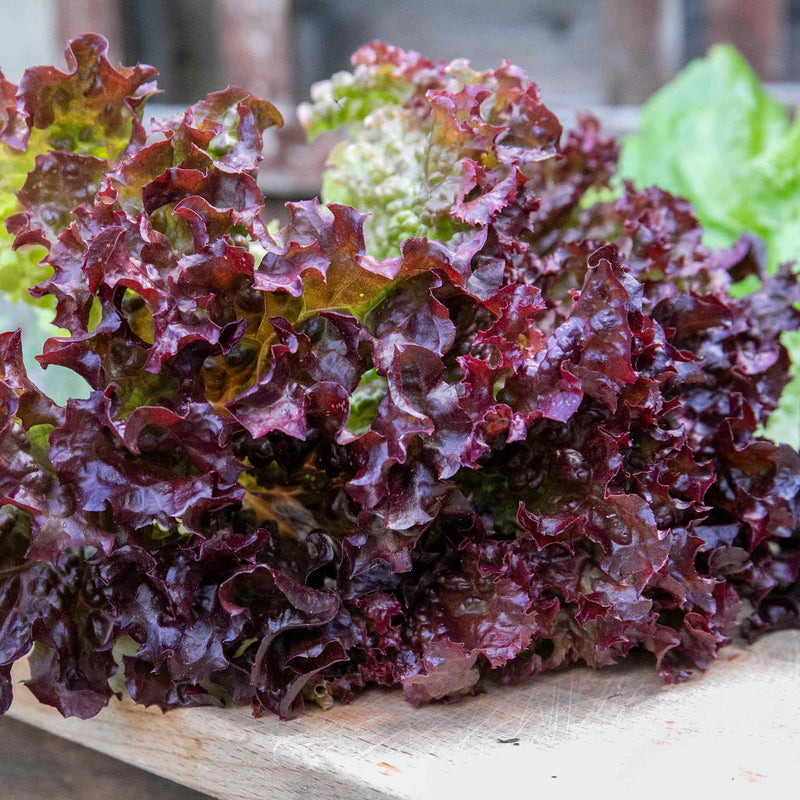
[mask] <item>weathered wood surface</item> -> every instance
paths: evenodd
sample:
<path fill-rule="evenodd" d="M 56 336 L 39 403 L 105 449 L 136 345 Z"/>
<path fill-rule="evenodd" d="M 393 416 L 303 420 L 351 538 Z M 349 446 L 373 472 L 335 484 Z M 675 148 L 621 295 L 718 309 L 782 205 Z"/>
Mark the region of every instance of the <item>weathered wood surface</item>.
<path fill-rule="evenodd" d="M 137 708 L 129 702 L 115 703 L 92 721 L 64 720 L 54 711 L 40 707 L 23 687 L 18 686 L 11 716 L 225 800 L 408 798 L 505 800 L 510 792 L 532 796 L 543 790 L 563 796 L 631 797 L 634 791 L 657 797 L 685 790 L 687 797 L 699 797 L 700 790 L 725 791 L 727 797 L 760 788 L 768 797 L 796 796 L 800 768 L 800 631 L 774 633 L 751 647 L 731 646 L 705 676 L 678 687 L 663 687 L 649 663 L 641 661 L 596 672 L 581 668 L 541 677 L 522 687 L 492 689 L 488 694 L 456 704 L 414 709 L 405 704 L 399 692 L 370 692 L 353 705 L 309 713 L 298 721 L 253 720 L 246 709 L 197 709 L 167 713 Z"/>

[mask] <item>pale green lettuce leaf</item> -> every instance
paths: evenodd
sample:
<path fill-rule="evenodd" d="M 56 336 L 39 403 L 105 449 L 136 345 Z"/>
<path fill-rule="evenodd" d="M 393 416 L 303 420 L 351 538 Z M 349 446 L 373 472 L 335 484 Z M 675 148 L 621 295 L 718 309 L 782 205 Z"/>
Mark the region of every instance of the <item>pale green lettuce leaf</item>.
<path fill-rule="evenodd" d="M 365 243 L 368 251 L 380 259 L 398 255 L 401 243 L 407 238 L 425 236 L 445 241 L 453 237 L 455 228 L 448 214 L 432 213 L 429 190 L 429 157 L 431 133 L 427 126 L 423 127 L 415 115 L 402 107 L 376 109 L 352 134 L 353 138 L 334 147 L 328 158 L 323 180 L 322 195 L 326 203 L 340 203 L 370 212 L 364 226 Z"/>
<path fill-rule="evenodd" d="M 52 399 L 63 406 L 69 398 L 88 397 L 90 390 L 88 383 L 79 375 L 66 367 L 52 366 L 44 370 L 35 359 L 36 355 L 42 352 L 45 341 L 49 338 L 65 333 L 49 321 L 53 314 L 48 310 L 19 301 L 15 303 L 0 294 L 0 330 L 8 331 L 20 328 L 23 332 L 23 357 L 29 378 Z"/>
<path fill-rule="evenodd" d="M 385 65 L 373 70 L 353 73 L 343 72 L 336 73 L 328 80 L 315 84 L 311 92 L 313 105 L 303 104 L 298 111 L 306 124 L 308 138 L 312 140 L 321 133 L 364 120 L 375 109 L 403 104 L 416 90 L 412 83 L 399 75 L 393 66 Z"/>

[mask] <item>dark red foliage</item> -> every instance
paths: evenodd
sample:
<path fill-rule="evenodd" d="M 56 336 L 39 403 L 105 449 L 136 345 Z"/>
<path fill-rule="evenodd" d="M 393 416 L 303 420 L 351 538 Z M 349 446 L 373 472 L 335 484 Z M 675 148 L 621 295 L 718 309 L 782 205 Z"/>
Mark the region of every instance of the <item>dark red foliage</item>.
<path fill-rule="evenodd" d="M 34 292 L 57 298 L 57 321 L 71 335 L 49 340 L 39 361 L 70 367 L 90 381 L 92 396 L 57 407 L 27 381 L 17 332 L 0 338 L 0 712 L 11 703 L 10 666 L 32 651 L 32 691 L 66 715 L 92 716 L 114 695 L 107 679 L 119 672 L 134 700 L 165 709 L 233 701 L 288 717 L 302 712 L 304 701 L 350 700 L 367 685 L 400 685 L 413 704 L 476 692 L 484 680 L 516 681 L 579 661 L 600 668 L 640 649 L 651 652 L 665 681 L 676 682 L 707 668 L 734 629 L 742 597 L 756 610 L 744 627 L 750 635 L 800 622 L 800 456 L 757 435 L 788 379 L 789 360 L 778 335 L 799 325 L 797 282 L 788 268 L 746 298 L 731 299 L 729 285 L 761 266 L 757 244 L 745 239 L 728 252 L 708 249 L 687 202 L 654 188 L 586 207 L 586 191 L 607 185 L 618 149 L 588 118 L 559 145 L 560 127 L 522 73 L 506 64 L 491 80 L 505 101 L 486 108 L 487 88 L 441 89 L 434 65 L 392 47 L 359 50 L 362 63 L 392 65 L 419 89 L 409 101 L 449 119 L 467 157 L 452 217 L 458 232 L 449 242 L 408 239 L 399 258 L 378 261 L 365 251 L 362 213 L 344 206 L 296 203 L 284 230 L 267 232 L 255 177 L 265 128 L 281 122 L 275 108 L 235 88 L 215 94 L 148 134 L 136 124 L 115 163 L 61 152 L 39 159 L 19 197 L 25 211 L 10 223 L 20 242 L 43 242 L 55 274 Z M 106 61 L 88 58 L 84 40 L 72 50 L 108 104 L 134 102 L 146 69 L 109 74 Z M 21 98 L 32 125 L 46 119 L 64 75 L 47 69 L 24 78 Z M 16 109 L 4 93 L 0 114 L 10 132 Z"/>

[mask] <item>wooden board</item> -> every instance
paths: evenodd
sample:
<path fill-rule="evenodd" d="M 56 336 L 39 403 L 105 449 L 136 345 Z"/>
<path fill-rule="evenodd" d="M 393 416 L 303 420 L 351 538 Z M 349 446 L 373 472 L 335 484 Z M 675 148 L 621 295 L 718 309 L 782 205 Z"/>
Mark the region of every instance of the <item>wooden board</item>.
<path fill-rule="evenodd" d="M 17 687 L 11 716 L 225 800 L 407 798 L 511 800 L 510 793 L 532 797 L 544 790 L 568 798 L 588 791 L 594 797 L 662 796 L 684 790 L 691 799 L 702 789 L 734 795 L 760 788 L 771 797 L 796 796 L 800 771 L 800 631 L 772 633 L 751 647 L 730 646 L 706 675 L 681 686 L 663 687 L 649 662 L 640 661 L 594 672 L 582 667 L 539 677 L 523 687 L 494 688 L 487 694 L 455 704 L 412 709 L 398 692 L 371 691 L 353 705 L 312 712 L 297 720 L 252 719 L 246 709 L 193 709 L 166 714 L 116 702 L 92 721 L 64 720 L 54 711 L 39 706 L 24 687 Z"/>

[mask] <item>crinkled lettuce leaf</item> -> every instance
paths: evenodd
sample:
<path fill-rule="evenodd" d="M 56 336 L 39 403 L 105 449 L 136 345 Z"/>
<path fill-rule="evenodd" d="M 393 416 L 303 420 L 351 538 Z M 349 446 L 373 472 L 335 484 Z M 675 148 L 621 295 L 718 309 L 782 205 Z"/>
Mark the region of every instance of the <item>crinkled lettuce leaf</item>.
<path fill-rule="evenodd" d="M 53 274 L 34 291 L 55 301 L 57 325 L 70 333 L 44 342 L 39 364 L 69 369 L 92 385 L 91 395 L 59 405 L 39 390 L 25 369 L 20 331 L 0 333 L 0 714 L 12 703 L 11 666 L 28 657 L 33 695 L 66 716 L 93 717 L 123 686 L 135 702 L 162 709 L 250 702 L 255 714 L 298 715 L 307 699 L 348 701 L 367 686 L 400 686 L 414 705 L 480 691 L 486 679 L 513 683 L 578 661 L 599 668 L 646 649 L 666 682 L 679 682 L 708 667 L 735 628 L 741 597 L 753 604 L 747 634 L 799 625 L 800 453 L 757 437 L 788 379 L 789 359 L 777 336 L 800 327 L 797 277 L 783 268 L 745 298 L 730 297 L 731 282 L 748 273 L 762 274 L 761 253 L 750 237 L 727 249 L 709 249 L 688 201 L 655 187 L 580 209 L 587 191 L 608 188 L 619 150 L 589 118 L 566 136 L 522 71 L 508 64 L 478 75 L 461 62 L 439 66 L 377 43 L 357 53 L 357 72 L 406 80 L 414 92 L 407 100 L 372 110 L 354 129 L 380 138 L 399 117 L 425 139 L 423 162 L 410 164 L 408 205 L 426 226 L 465 226 L 450 242 L 410 237 L 385 261 L 365 249 L 365 210 L 314 200 L 291 204 L 284 228 L 265 228 L 257 174 L 265 130 L 281 123 L 277 109 L 240 88 L 214 93 L 171 120 L 152 123 L 145 138 L 133 120 L 131 142 L 118 158 L 59 149 L 40 154 L 17 197 L 15 244 L 42 243 Z"/>
<path fill-rule="evenodd" d="M 498 70 L 475 72 L 464 60 L 434 64 L 416 54 L 375 42 L 358 50 L 353 57 L 353 73 L 340 73 L 312 88 L 312 103 L 300 107 L 300 116 L 311 139 L 322 132 L 346 126 L 351 138 L 334 147 L 326 165 L 322 193 L 324 201 L 351 205 L 370 214 L 363 229 L 368 253 L 382 259 L 399 255 L 401 242 L 411 237 L 427 237 L 449 242 L 457 233 L 486 222 L 515 198 L 517 189 L 525 180 L 526 167 L 554 156 L 562 127 L 540 100 L 539 91 L 519 69 L 505 62 Z"/>
<path fill-rule="evenodd" d="M 326 202 L 343 204 L 370 211 L 370 217 L 365 223 L 365 236 L 370 253 L 382 258 L 398 254 L 400 242 L 408 238 L 425 236 L 442 240 L 451 239 L 455 228 L 447 216 L 434 221 L 425 217 L 426 198 L 422 189 L 426 186 L 425 159 L 428 143 L 428 132 L 418 126 L 416 118 L 403 108 L 382 108 L 370 116 L 356 133 L 354 141 L 340 143 L 331 150 L 323 177 L 322 194 Z"/>
<path fill-rule="evenodd" d="M 706 231 L 705 241 L 712 246 L 730 246 L 743 232 L 755 232 L 767 246 L 770 272 L 783 262 L 800 258 L 800 122 L 792 122 L 783 106 L 763 87 L 747 62 L 732 46 L 716 46 L 705 59 L 694 61 L 644 106 L 638 133 L 624 141 L 620 162 L 620 174 L 638 187 L 657 185 L 689 199 Z M 785 390 L 779 407 L 766 427 L 767 436 L 799 447 L 800 443 L 800 378 L 796 378 Z M 785 333 L 782 340 L 790 351 L 795 365 L 800 364 L 800 335 Z M 751 281 L 740 286 L 740 293 L 754 288 Z"/>
<path fill-rule="evenodd" d="M 45 237 L 61 228 L 71 211 L 86 199 L 87 182 L 83 174 L 89 165 L 103 163 L 112 164 L 137 136 L 140 129 L 141 104 L 155 88 L 149 81 L 157 72 L 150 66 L 113 67 L 107 57 L 108 43 L 99 35 L 87 34 L 71 40 L 66 51 L 67 72 L 51 67 L 34 67 L 26 70 L 18 87 L 0 76 L 0 261 L 0 290 L 12 303 L 21 300 L 52 309 L 52 297 L 34 299 L 28 291 L 47 277 L 51 269 L 38 263 L 45 253 L 46 240 L 32 234 L 13 246 L 19 230 L 6 230 L 6 222 L 26 209 L 26 198 L 34 194 L 44 200 L 37 233 Z M 99 177 L 103 172 L 96 168 L 92 171 Z M 91 188 L 96 192 L 99 186 L 96 182 Z"/>

